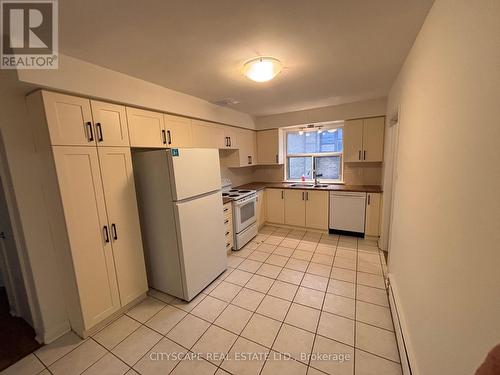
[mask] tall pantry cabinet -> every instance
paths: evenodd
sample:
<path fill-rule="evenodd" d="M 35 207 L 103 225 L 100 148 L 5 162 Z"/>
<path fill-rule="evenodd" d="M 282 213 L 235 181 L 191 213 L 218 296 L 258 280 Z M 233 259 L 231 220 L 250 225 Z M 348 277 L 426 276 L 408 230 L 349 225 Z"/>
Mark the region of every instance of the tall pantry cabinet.
<path fill-rule="evenodd" d="M 144 296 L 148 288 L 145 267 L 132 167 L 126 112 L 123 106 L 44 91 L 38 91 L 28 96 L 27 101 L 32 122 L 35 128 L 35 142 L 39 158 L 40 176 L 44 189 L 55 252 L 55 260 L 60 264 L 62 280 L 71 328 L 83 338 L 104 324 L 119 310 Z"/>

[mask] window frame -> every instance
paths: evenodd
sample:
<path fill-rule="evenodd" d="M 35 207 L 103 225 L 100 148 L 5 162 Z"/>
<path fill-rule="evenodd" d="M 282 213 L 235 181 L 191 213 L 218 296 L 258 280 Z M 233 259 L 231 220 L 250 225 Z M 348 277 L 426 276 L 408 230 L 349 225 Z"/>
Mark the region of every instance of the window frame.
<path fill-rule="evenodd" d="M 344 159 L 343 155 L 344 145 L 344 138 L 342 137 L 342 152 L 307 153 L 288 154 L 288 133 L 298 133 L 299 131 L 308 132 L 317 132 L 318 128 L 312 129 L 303 129 L 291 128 L 284 131 L 284 182 L 297 182 L 302 180 L 300 179 L 290 179 L 288 170 L 289 166 L 289 157 L 311 157 L 311 171 L 314 169 L 315 159 L 319 157 L 340 156 L 340 179 L 329 179 L 319 178 L 320 182 L 331 183 L 344 183 Z M 327 131 L 333 129 L 343 129 L 343 124 L 331 126 L 321 128 L 322 131 Z M 306 177 L 305 181 L 310 182 L 314 181 L 311 174 L 310 178 Z"/>

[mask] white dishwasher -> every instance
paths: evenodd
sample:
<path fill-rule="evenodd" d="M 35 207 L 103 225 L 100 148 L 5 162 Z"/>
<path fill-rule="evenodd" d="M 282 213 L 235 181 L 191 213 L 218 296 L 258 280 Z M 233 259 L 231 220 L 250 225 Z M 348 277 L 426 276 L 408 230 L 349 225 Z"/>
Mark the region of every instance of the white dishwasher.
<path fill-rule="evenodd" d="M 330 192 L 329 226 L 330 231 L 334 233 L 339 231 L 363 234 L 364 233 L 365 221 L 366 192 Z"/>

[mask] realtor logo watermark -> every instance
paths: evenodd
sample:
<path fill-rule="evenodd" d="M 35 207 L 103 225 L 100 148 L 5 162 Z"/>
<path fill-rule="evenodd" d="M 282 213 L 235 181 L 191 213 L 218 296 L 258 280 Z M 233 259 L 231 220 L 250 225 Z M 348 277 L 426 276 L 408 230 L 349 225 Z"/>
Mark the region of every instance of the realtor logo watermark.
<path fill-rule="evenodd" d="M 58 69 L 58 5 L 57 0 L 24 1 L 18 0 L 0 0 L 1 32 L 2 32 L 1 43 L 0 68 L 5 69 Z"/>

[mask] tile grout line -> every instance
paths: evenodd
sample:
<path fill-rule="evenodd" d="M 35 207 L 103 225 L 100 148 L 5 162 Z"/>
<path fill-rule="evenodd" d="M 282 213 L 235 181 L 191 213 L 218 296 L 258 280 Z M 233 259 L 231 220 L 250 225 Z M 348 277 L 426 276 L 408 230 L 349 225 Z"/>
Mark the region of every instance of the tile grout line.
<path fill-rule="evenodd" d="M 291 269 L 286 267 L 287 262 L 291 259 L 297 259 L 285 255 L 275 254 L 276 250 L 285 239 L 291 239 L 299 241 L 299 245 L 307 236 L 307 232 L 303 233 L 300 239 L 293 237 L 287 237 L 291 232 L 284 233 L 282 232 L 275 232 L 280 233 L 281 241 L 276 244 L 265 243 L 275 248 L 270 253 L 264 252 L 267 256 L 264 262 L 256 261 L 262 263 L 255 272 L 251 272 L 244 270 L 238 268 L 240 264 L 247 259 L 252 260 L 249 257 L 253 252 L 258 251 L 258 247 L 263 244 L 265 240 L 258 245 L 245 257 L 238 257 L 243 260 L 234 268 L 230 267 L 227 268 L 232 270 L 222 279 L 220 279 L 216 286 L 205 292 L 205 290 L 201 292 L 204 296 L 200 301 L 189 310 L 187 311 L 171 304 L 176 298 L 172 298 L 169 302 L 166 302 L 161 299 L 151 295 L 147 297 L 164 304 L 157 312 L 152 315 L 144 322 L 142 322 L 127 314 L 127 312 L 112 321 L 100 330 L 84 340 L 73 349 L 52 363 L 50 366 L 63 358 L 75 350 L 86 341 L 90 339 L 101 347 L 103 347 L 106 352 L 103 356 L 99 357 L 96 361 L 89 365 L 84 371 L 91 367 L 109 353 L 125 364 L 129 369 L 136 365 L 151 349 L 150 349 L 131 366 L 130 366 L 114 354 L 112 350 L 125 340 L 142 326 L 159 334 L 162 338 L 152 346 L 156 346 L 163 338 L 168 338 L 167 335 L 189 315 L 193 316 L 206 322 L 210 325 L 207 327 L 190 348 L 187 348 L 182 345 L 179 345 L 191 353 L 194 347 L 205 334 L 212 325 L 231 333 L 235 333 L 215 324 L 215 322 L 218 318 L 231 305 L 252 312 L 250 317 L 238 335 L 236 335 L 236 339 L 229 349 L 228 352 L 233 348 L 236 342 L 240 337 L 263 347 L 269 352 L 273 350 L 272 348 L 275 343 L 278 336 L 281 331 L 293 303 L 310 308 L 317 309 L 311 306 L 302 304 L 294 301 L 298 292 L 301 287 L 312 290 L 324 292 L 324 294 L 321 308 L 319 310 L 320 314 L 314 335 L 312 351 L 314 347 L 316 336 L 325 337 L 317 333 L 325 301 L 329 286 L 332 281 L 332 275 L 334 266 L 334 262 L 338 255 L 338 245 L 340 237 L 337 237 L 334 256 L 332 263 L 330 266 L 330 271 L 325 291 L 312 288 L 302 285 L 303 280 L 307 274 L 322 277 L 326 276 L 318 275 L 313 273 L 307 272 L 311 264 L 327 265 L 320 263 L 312 262 L 317 250 L 318 245 L 320 244 L 324 234 L 321 235 L 318 239 L 313 238 L 311 242 L 315 242 L 315 246 L 313 251 L 304 250 L 312 255 L 308 262 L 304 272 Z M 280 326 L 270 348 L 252 340 L 242 336 L 241 335 L 250 321 L 256 314 L 271 319 L 280 323 Z M 114 323 L 124 315 L 140 324 L 138 327 L 126 336 L 109 350 L 92 337 Z M 186 314 L 182 319 L 173 326 L 164 334 L 153 329 L 147 326 L 146 323 L 168 306 L 170 306 L 178 310 L 185 312 Z M 209 294 L 215 289 L 233 273 L 236 269 L 253 275 L 242 285 L 229 281 L 225 282 L 233 285 L 237 285 L 240 289 L 231 299 L 229 302 L 211 295 Z M 282 300 L 290 303 L 290 304 L 284 317 L 280 322 L 275 319 L 259 313 L 257 311 L 266 296 L 268 296 Z M 212 322 L 207 320 L 192 313 L 193 310 L 209 296 L 225 303 L 226 305 Z M 244 288 L 263 294 L 264 296 L 255 309 L 252 311 L 246 308 L 231 304 L 234 300 L 241 292 Z M 276 283 L 278 281 L 297 287 L 297 288 L 291 301 L 286 299 L 269 294 L 269 292 Z M 266 293 L 245 287 L 255 275 L 267 278 L 273 281 Z M 303 273 L 299 284 L 290 283 L 290 282 L 278 279 L 279 276 L 284 269 L 287 269 Z M 280 271 L 276 277 L 270 277 L 257 274 L 258 271 L 263 264 L 268 264 L 280 268 Z M 355 250 L 356 258 L 356 274 L 354 286 L 355 288 L 355 296 L 354 300 L 355 306 L 355 330 L 357 319 L 356 315 L 357 293 L 357 277 L 358 271 L 357 267 L 359 262 L 359 250 L 357 240 L 356 241 L 357 245 Z M 279 255 L 288 259 L 284 266 L 279 266 L 265 261 L 273 255 Z M 355 344 L 354 350 L 360 350 L 392 362 L 397 363 L 397 362 L 391 360 L 362 349 L 357 349 Z M 47 371 L 51 372 L 49 368 L 45 365 L 35 353 L 33 353 L 35 356 L 42 364 Z M 373 326 L 377 328 L 386 330 L 393 333 L 393 331 L 367 323 L 362 322 L 362 323 Z M 221 369 L 224 359 L 218 366 L 204 358 L 203 358 L 206 361 Z M 259 372 L 262 372 L 268 360 L 266 358 Z M 382 272 L 384 276 L 383 265 L 381 264 L 380 253 L 380 249 L 379 252 L 379 263 L 382 268 Z M 360 300 L 362 302 L 382 307 L 384 306 L 369 302 Z M 174 371 L 177 366 L 182 362 L 182 360 L 177 362 L 171 371 Z M 286 248 L 293 250 L 300 250 L 297 245 L 294 249 L 287 247 Z M 303 328 L 294 326 L 292 323 L 291 326 L 301 329 Z M 310 367 L 310 357 L 307 366 Z M 271 236 L 274 232 L 271 232 L 267 237 Z M 301 364 L 303 362 L 293 359 Z M 335 315 L 347 318 L 341 315 L 334 314 Z M 345 269 L 342 267 L 334 267 L 338 268 Z M 325 256 L 329 254 L 321 254 Z M 134 305 L 129 311 L 135 307 Z M 346 281 L 333 279 L 339 281 Z M 329 293 L 337 295 L 336 293 Z M 311 331 L 305 330 L 307 332 Z M 346 297 L 341 295 L 339 296 Z M 169 340 L 176 342 L 170 339 Z"/>
<path fill-rule="evenodd" d="M 309 356 L 308 363 L 308 367 L 316 368 L 311 366 L 311 361 L 312 355 L 314 351 L 314 347 L 316 342 L 316 338 L 318 335 L 319 324 L 320 324 L 322 317 L 324 305 L 326 298 L 326 294 L 331 280 L 331 276 L 333 271 L 333 266 L 335 262 L 335 259 L 337 255 L 338 247 L 338 239 L 336 240 L 337 244 L 335 247 L 335 251 L 333 255 L 332 268 L 331 266 L 330 274 L 328 278 L 325 294 L 320 311 L 320 313 L 315 332 L 312 345 L 311 351 L 311 355 Z"/>

